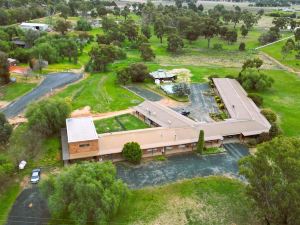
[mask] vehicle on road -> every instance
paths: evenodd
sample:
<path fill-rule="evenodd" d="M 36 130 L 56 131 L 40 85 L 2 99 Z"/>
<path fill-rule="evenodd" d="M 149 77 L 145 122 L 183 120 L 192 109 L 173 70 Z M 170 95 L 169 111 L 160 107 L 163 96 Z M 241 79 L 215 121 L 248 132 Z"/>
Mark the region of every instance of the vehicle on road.
<path fill-rule="evenodd" d="M 40 178 L 41 169 L 36 169 L 32 170 L 30 182 L 33 184 L 35 184 L 39 182 Z"/>

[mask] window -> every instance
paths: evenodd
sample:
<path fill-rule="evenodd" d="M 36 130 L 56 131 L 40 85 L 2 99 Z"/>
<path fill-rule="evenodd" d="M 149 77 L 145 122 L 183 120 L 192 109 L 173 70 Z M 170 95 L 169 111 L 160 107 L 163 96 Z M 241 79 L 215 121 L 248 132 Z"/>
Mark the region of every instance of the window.
<path fill-rule="evenodd" d="M 89 147 L 91 145 L 89 144 L 80 144 L 79 147 Z"/>

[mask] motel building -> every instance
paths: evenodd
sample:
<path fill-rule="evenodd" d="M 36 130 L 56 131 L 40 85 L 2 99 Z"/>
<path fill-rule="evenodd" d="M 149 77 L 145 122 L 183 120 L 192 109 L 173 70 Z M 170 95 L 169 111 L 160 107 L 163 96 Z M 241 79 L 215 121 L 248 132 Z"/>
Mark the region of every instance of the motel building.
<path fill-rule="evenodd" d="M 215 122 L 197 122 L 176 112 L 169 108 L 157 102 L 145 101 L 134 108 L 134 115 L 152 127 L 152 128 L 136 130 L 97 134 L 92 117 L 72 118 L 66 119 L 66 128 L 61 130 L 62 150 L 62 157 L 65 164 L 78 160 L 88 160 L 103 161 L 107 160 L 118 161 L 124 160 L 121 153 L 124 145 L 129 142 L 135 142 L 139 143 L 143 152 L 143 157 L 151 157 L 159 155 L 167 155 L 188 152 L 195 150 L 199 135 L 200 130 L 204 130 L 206 147 L 220 146 L 223 144 L 237 142 L 243 143 L 256 138 L 262 133 L 269 132 L 271 125 L 261 113 L 259 109 L 236 80 L 225 78 L 214 78 L 213 80 L 217 92 L 222 99 L 230 117 L 230 118 L 223 121 Z"/>

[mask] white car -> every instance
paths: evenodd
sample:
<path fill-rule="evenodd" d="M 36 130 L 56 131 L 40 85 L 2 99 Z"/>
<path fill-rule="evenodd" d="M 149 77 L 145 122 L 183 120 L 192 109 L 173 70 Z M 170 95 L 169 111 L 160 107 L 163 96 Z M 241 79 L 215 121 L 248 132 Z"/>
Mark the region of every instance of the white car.
<path fill-rule="evenodd" d="M 34 169 L 33 171 L 32 169 L 31 179 L 30 180 L 32 184 L 34 184 L 38 183 L 40 179 L 40 175 L 41 171 L 40 169 Z"/>

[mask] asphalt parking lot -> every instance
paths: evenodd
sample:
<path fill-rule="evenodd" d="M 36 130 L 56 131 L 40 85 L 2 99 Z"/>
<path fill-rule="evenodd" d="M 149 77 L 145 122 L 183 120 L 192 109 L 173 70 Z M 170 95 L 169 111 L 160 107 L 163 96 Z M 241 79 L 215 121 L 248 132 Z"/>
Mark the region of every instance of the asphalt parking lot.
<path fill-rule="evenodd" d="M 226 153 L 221 154 L 202 156 L 192 153 L 171 156 L 165 161 L 151 161 L 147 163 L 136 166 L 132 166 L 124 163 L 117 163 L 117 169 L 118 177 L 122 179 L 131 189 L 138 189 L 147 186 L 160 185 L 184 179 L 198 177 L 213 175 L 228 175 L 243 180 L 243 177 L 239 176 L 238 171 L 238 160 L 243 157 L 249 154 L 249 150 L 246 146 L 239 144 L 225 144 Z"/>
<path fill-rule="evenodd" d="M 190 112 L 190 117 L 197 121 L 202 122 L 211 122 L 212 120 L 209 115 L 211 113 L 219 113 L 218 105 L 217 104 L 214 98 L 214 96 L 211 96 L 206 94 L 210 89 L 208 83 L 204 83 L 200 84 L 191 84 L 190 87 L 191 92 L 189 97 L 190 99 L 190 103 L 187 107 L 183 108 L 179 107 L 178 108 L 174 108 L 174 110 L 180 112 L 184 110 Z"/>
<path fill-rule="evenodd" d="M 57 88 L 59 88 L 76 81 L 80 79 L 82 76 L 82 74 L 78 74 L 67 72 L 61 72 L 59 73 L 55 73 L 47 75 L 40 85 L 34 89 L 30 92 L 13 102 L 4 108 L 0 110 L 4 113 L 7 118 L 11 118 L 16 116 L 22 112 L 26 107 L 27 105 L 36 100 L 37 100 L 48 93 Z"/>

